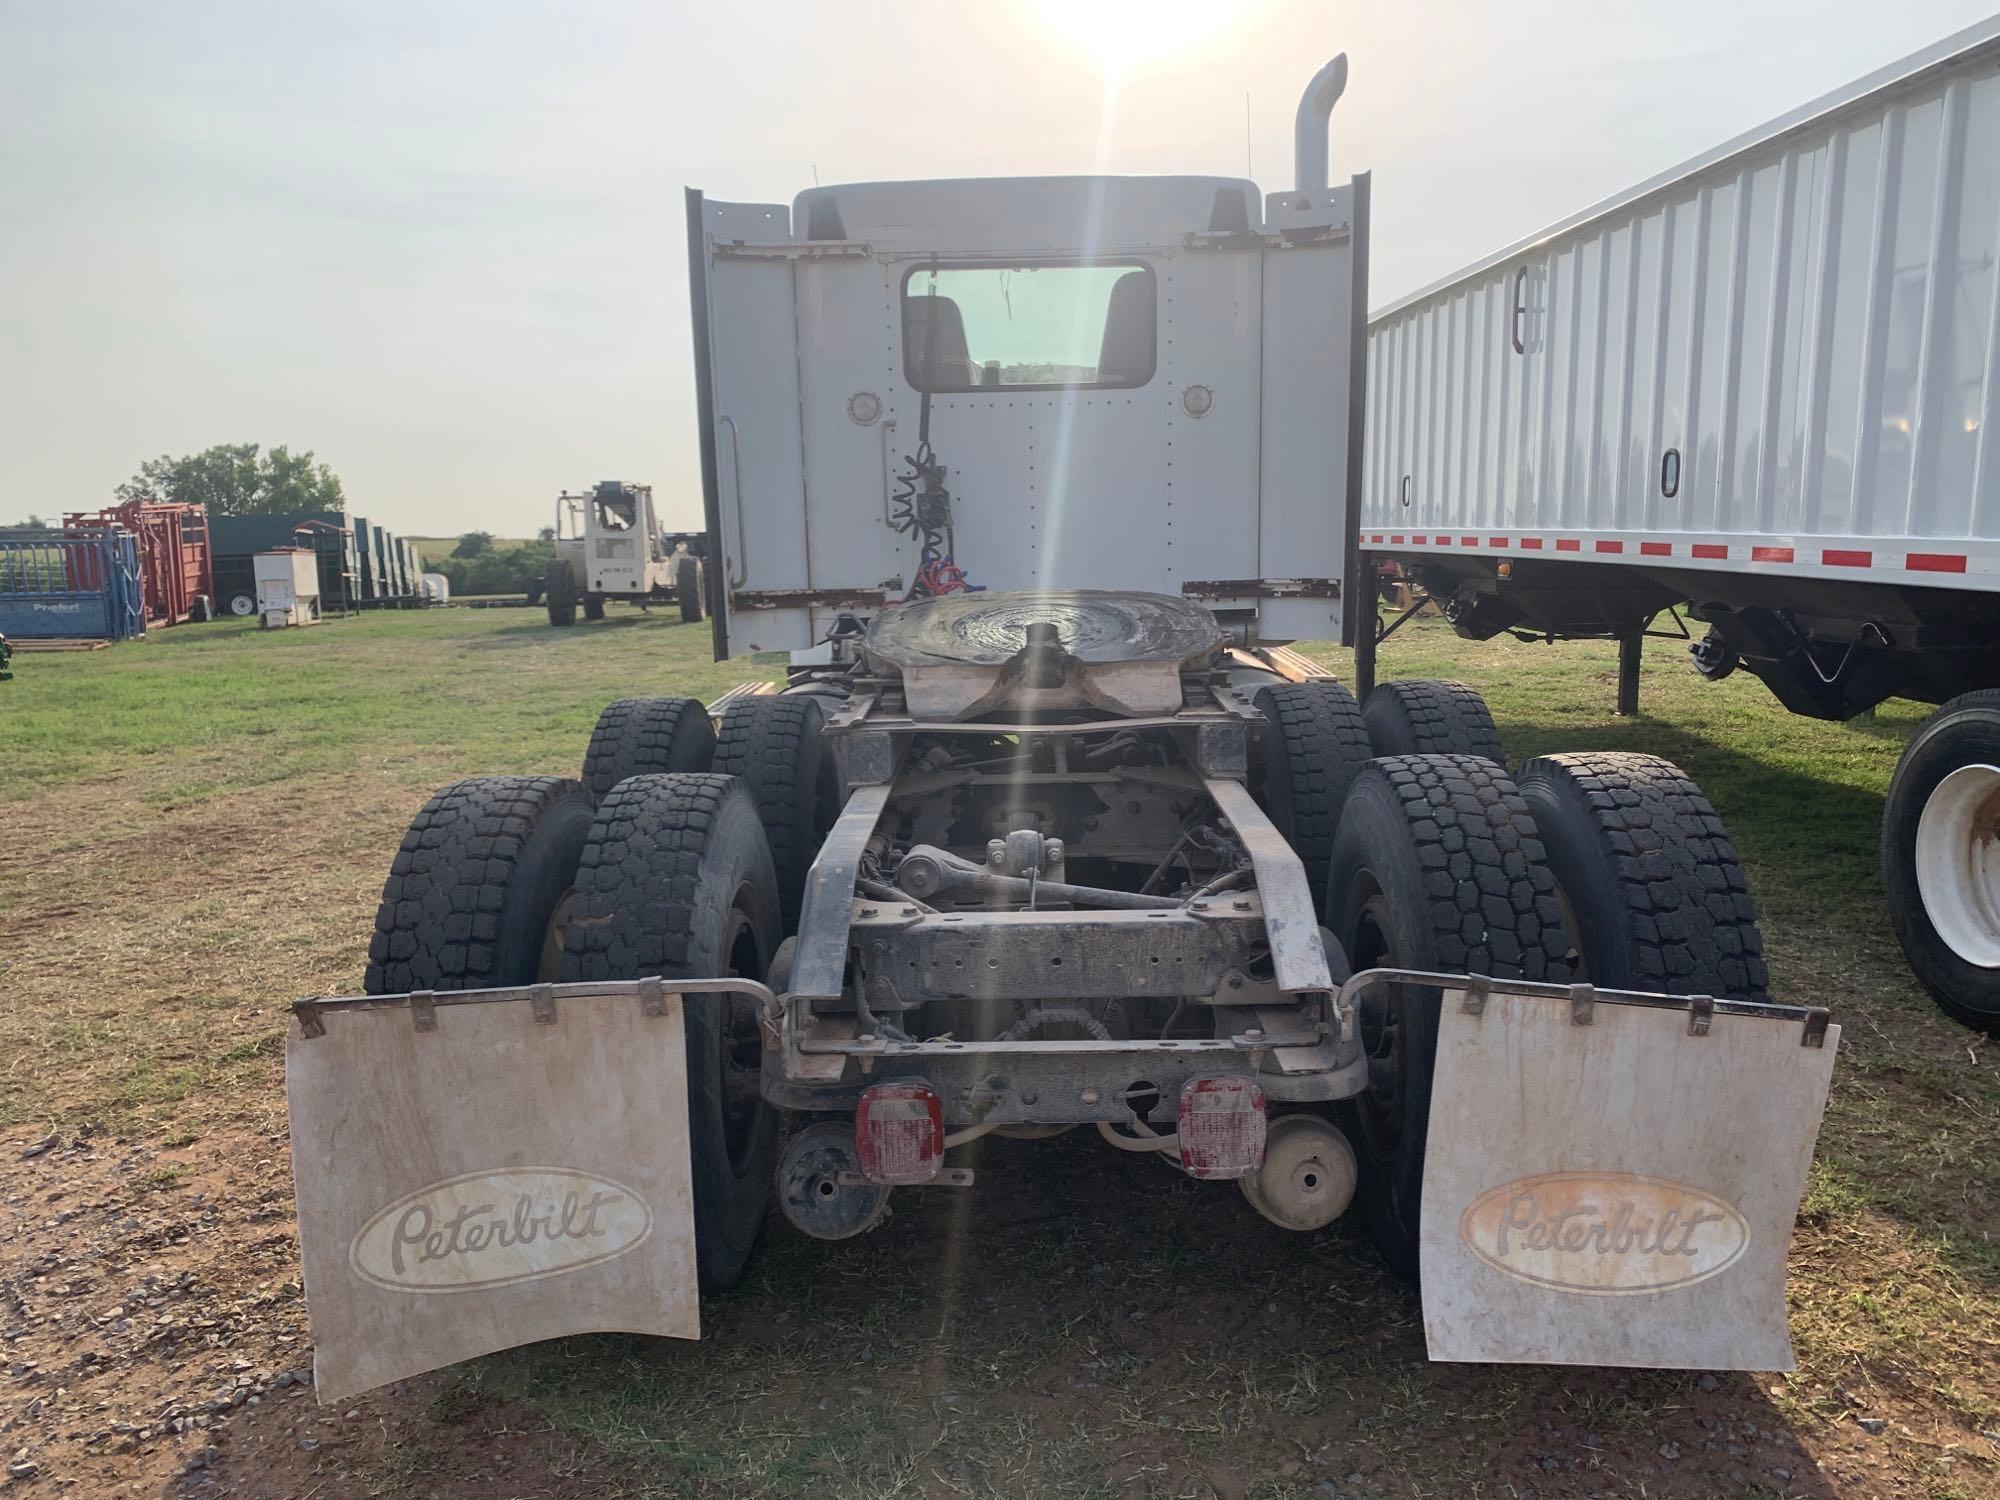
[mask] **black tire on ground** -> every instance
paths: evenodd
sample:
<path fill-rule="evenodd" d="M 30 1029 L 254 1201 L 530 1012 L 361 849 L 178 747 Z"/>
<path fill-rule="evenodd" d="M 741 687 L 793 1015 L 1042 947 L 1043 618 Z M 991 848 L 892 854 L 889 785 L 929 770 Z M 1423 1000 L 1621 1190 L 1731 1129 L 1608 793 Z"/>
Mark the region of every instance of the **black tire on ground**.
<path fill-rule="evenodd" d="M 1376 966 L 1556 982 L 1568 980 L 1560 903 L 1528 805 L 1503 769 L 1479 757 L 1432 755 L 1381 759 L 1357 774 L 1342 811 L 1332 853 L 1327 923 L 1356 973 Z M 1417 1273 L 1418 1225 L 1439 1001 L 1435 993 L 1375 990 L 1361 999 L 1361 1030 L 1376 1081 L 1343 1112 L 1360 1168 L 1360 1195 L 1373 1237 L 1391 1269 L 1411 1278 Z"/>
<path fill-rule="evenodd" d="M 369 994 L 504 987 L 556 979 L 568 899 L 592 816 L 591 802 L 576 781 L 551 776 L 477 777 L 452 784 L 435 794 L 413 820 L 392 863 L 377 914 L 364 986 Z"/>
<path fill-rule="evenodd" d="M 257 613 L 256 599 L 252 594 L 245 592 L 237 592 L 228 597 L 227 606 L 231 615 L 240 618 L 247 618 Z"/>
<path fill-rule="evenodd" d="M 2000 812 L 2000 783 L 1974 767 L 2000 767 L 2000 690 L 1987 689 L 1955 697 L 1919 726 L 1906 746 L 1891 780 L 1883 815 L 1880 862 L 1891 922 L 1911 969 L 1946 1015 L 1966 1026 L 2000 1037 L 2000 969 L 1971 961 L 1961 949 L 1982 942 L 1988 962 L 2000 957 L 1993 949 L 2000 932 L 2000 892 L 1992 889 L 1992 854 L 1974 863 L 1977 851 L 1990 850 Z M 1931 834 L 1936 846 L 1924 863 L 1933 890 L 1928 901 L 1919 872 L 1919 833 L 1935 796 Z M 1939 794 L 1941 783 L 1959 771 L 1969 790 L 1958 798 Z M 1952 831 L 1953 801 L 1964 818 L 1958 831 Z M 1946 935 L 1957 933 L 1957 946 Z"/>
<path fill-rule="evenodd" d="M 749 790 L 762 820 L 776 870 L 785 932 L 795 931 L 808 871 L 840 806 L 840 791 L 833 759 L 822 735 L 823 711 L 819 700 L 808 694 L 742 697 L 726 705 L 720 719 L 713 762 L 715 772 L 737 776 Z"/>
<path fill-rule="evenodd" d="M 215 615 L 214 603 L 208 595 L 196 595 L 190 602 L 189 620 L 194 623 L 204 623 L 213 619 Z"/>
<path fill-rule="evenodd" d="M 1339 811 L 1354 777 L 1374 755 L 1359 705 L 1349 690 L 1337 682 L 1321 679 L 1297 683 L 1283 682 L 1260 689 L 1252 700 L 1267 721 L 1263 730 L 1258 791 L 1260 803 L 1303 862 L 1316 900 L 1324 906 L 1329 861 Z"/>
<path fill-rule="evenodd" d="M 1551 755 L 1529 761 L 1516 775 L 1563 897 L 1573 977 L 1606 987 L 1764 1002 L 1770 997 L 1761 936 L 1739 859 L 1718 814 L 1693 780 L 1672 763 L 1654 756 L 1611 751 Z"/>
<path fill-rule="evenodd" d="M 732 778 L 709 774 L 645 775 L 623 781 L 600 806 L 582 855 L 562 966 L 564 982 L 658 976 L 670 979 L 764 976 L 780 940 L 777 893 L 768 847 L 747 790 Z M 718 992 L 684 998 L 689 1126 L 698 1273 L 702 1292 L 723 1290 L 740 1280 L 763 1225 L 776 1167 L 780 1121 L 760 1094 L 760 1033 L 755 1002 Z"/>
<path fill-rule="evenodd" d="M 683 556 L 676 566 L 676 595 L 683 622 L 692 623 L 702 621 L 706 614 L 702 588 L 700 563 L 693 556 Z"/>
<path fill-rule="evenodd" d="M 550 625 L 560 627 L 572 626 L 575 620 L 577 609 L 577 592 L 574 577 L 567 563 L 559 559 L 546 577 L 545 599 Z"/>
<path fill-rule="evenodd" d="M 709 771 L 715 748 L 715 734 L 705 706 L 693 698 L 634 698 L 615 701 L 602 711 L 590 739 L 583 764 L 583 785 L 594 801 L 601 802 L 618 783 L 634 775 Z"/>
<path fill-rule="evenodd" d="M 593 621 L 602 620 L 605 616 L 606 607 L 604 596 L 598 593 L 586 593 L 582 600 L 582 611 L 585 618 Z"/>
<path fill-rule="evenodd" d="M 1478 692 L 1465 683 L 1413 680 L 1380 682 L 1369 695 L 1363 714 L 1376 756 L 1431 754 L 1478 756 L 1504 767 L 1504 756 L 1491 712 Z"/>

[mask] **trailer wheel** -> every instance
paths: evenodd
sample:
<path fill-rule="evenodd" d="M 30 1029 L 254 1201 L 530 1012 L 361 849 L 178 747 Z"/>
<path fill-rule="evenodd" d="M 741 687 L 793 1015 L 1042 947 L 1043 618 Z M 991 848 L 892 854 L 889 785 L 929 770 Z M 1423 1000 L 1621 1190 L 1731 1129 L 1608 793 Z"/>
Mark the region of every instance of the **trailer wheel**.
<path fill-rule="evenodd" d="M 691 556 L 683 556 L 676 567 L 676 595 L 683 622 L 690 623 L 699 622 L 705 618 L 705 603 L 702 592 L 701 573 L 699 561 Z"/>
<path fill-rule="evenodd" d="M 1769 1000 L 1762 942 L 1744 875 L 1721 819 L 1694 781 L 1675 765 L 1655 756 L 1613 752 L 1550 755 L 1527 762 L 1517 776 L 1562 896 L 1573 977 L 1607 987 L 1758 1001 Z"/>
<path fill-rule="evenodd" d="M 768 847 L 747 791 L 728 776 L 687 773 L 639 776 L 620 783 L 599 806 L 582 854 L 560 972 L 565 982 L 660 976 L 667 979 L 765 975 L 780 938 L 777 894 Z M 779 1140 L 778 1115 L 760 1096 L 761 1036 L 757 1005 L 745 996 L 712 994 L 684 996 L 689 1129 L 699 1283 L 703 1293 L 726 1289 L 739 1281 L 757 1241 L 772 1189 Z"/>
<path fill-rule="evenodd" d="M 550 625 L 560 627 L 572 626 L 575 620 L 577 608 L 577 593 L 574 577 L 566 562 L 558 560 L 547 576 L 545 587 L 545 599 Z"/>
<path fill-rule="evenodd" d="M 1315 897 L 1324 901 L 1330 856 L 1338 813 L 1354 777 L 1374 756 L 1359 704 L 1347 688 L 1333 681 L 1280 682 L 1257 691 L 1253 702 L 1266 721 L 1262 734 L 1260 803 L 1303 862 Z"/>
<path fill-rule="evenodd" d="M 597 621 L 604 619 L 606 610 L 605 598 L 601 593 L 589 592 L 582 596 L 582 612 L 586 620 Z"/>
<path fill-rule="evenodd" d="M 1411 755 L 1471 755 L 1504 766 L 1504 755 L 1490 710 L 1478 692 L 1464 683 L 1414 680 L 1378 683 L 1367 699 L 1363 715 L 1376 756 Z"/>
<path fill-rule="evenodd" d="M 842 801 L 834 763 L 822 735 L 823 711 L 816 697 L 804 694 L 742 697 L 728 704 L 720 717 L 713 762 L 715 772 L 737 776 L 749 790 L 764 825 L 776 871 L 785 931 L 795 931 L 808 872 Z"/>
<path fill-rule="evenodd" d="M 1357 774 L 1344 805 L 1332 850 L 1328 923 L 1356 973 L 1376 966 L 1559 982 L 1569 978 L 1560 905 L 1528 805 L 1503 769 L 1475 755 L 1419 755 L 1381 759 Z M 1373 1237 L 1390 1267 L 1406 1277 L 1416 1275 L 1424 1153 L 1439 1019 L 1437 994 L 1376 988 L 1361 996 L 1359 1021 L 1370 1066 L 1371 1087 L 1346 1107 L 1346 1119 L 1358 1159 L 1361 1197 Z"/>
<path fill-rule="evenodd" d="M 256 601 L 253 595 L 239 591 L 228 598 L 228 610 L 234 617 L 246 618 L 256 613 Z"/>
<path fill-rule="evenodd" d="M 1890 784 L 1883 817 L 1881 864 L 1891 921 L 1911 969 L 1947 1016 L 1989 1035 L 2000 1035 L 2000 690 L 1988 689 L 1951 699 L 1917 729 L 1901 756 Z"/>
<path fill-rule="evenodd" d="M 365 981 L 367 994 L 502 987 L 556 979 L 572 886 L 591 819 L 591 801 L 574 780 L 549 776 L 471 778 L 443 788 L 415 816 L 395 856 L 376 917 Z"/>
<path fill-rule="evenodd" d="M 582 782 L 594 801 L 601 802 L 618 783 L 634 775 L 710 770 L 715 747 L 715 734 L 705 706 L 693 698 L 636 698 L 614 701 L 601 712 L 589 742 L 583 764 Z"/>

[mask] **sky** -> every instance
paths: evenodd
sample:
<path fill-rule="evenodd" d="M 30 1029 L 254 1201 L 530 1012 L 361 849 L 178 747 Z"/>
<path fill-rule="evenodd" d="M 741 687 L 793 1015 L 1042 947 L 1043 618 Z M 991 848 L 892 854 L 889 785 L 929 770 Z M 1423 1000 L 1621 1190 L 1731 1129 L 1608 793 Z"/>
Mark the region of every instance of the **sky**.
<path fill-rule="evenodd" d="M 1292 113 L 1305 81 L 1335 51 L 1350 54 L 1349 86 L 1332 119 L 1332 176 L 1373 172 L 1372 299 L 1376 306 L 1981 18 L 1994 0 L 1743 0 L 1328 3 L 1324 0 L 1044 0 L 514 4 L 499 0 L 242 0 L 0 0 L 0 521 L 99 505 L 148 457 L 243 441 L 313 450 L 342 476 L 351 509 L 404 534 L 529 534 L 550 520 L 555 494 L 609 476 L 650 483 L 670 526 L 700 525 L 682 187 L 737 201 L 786 201 L 814 181 L 1077 172 L 1103 170 L 1254 175 L 1268 191 L 1290 182 Z"/>

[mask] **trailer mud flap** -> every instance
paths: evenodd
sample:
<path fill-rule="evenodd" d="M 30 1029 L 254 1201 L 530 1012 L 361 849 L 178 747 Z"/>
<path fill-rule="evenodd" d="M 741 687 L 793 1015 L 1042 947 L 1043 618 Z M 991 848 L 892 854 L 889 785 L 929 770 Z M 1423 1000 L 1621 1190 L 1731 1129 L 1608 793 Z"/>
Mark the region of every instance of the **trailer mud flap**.
<path fill-rule="evenodd" d="M 1838 1035 L 1821 1010 L 1593 992 L 1587 987 L 1471 984 L 1443 991 L 1421 1210 L 1421 1268 L 1425 1330 L 1433 1360 L 1784 1371 L 1794 1366 L 1784 1298 L 1787 1254 L 1830 1081 Z"/>
<path fill-rule="evenodd" d="M 299 1003 L 287 1041 L 286 1076 L 299 1230 L 319 1400 L 329 1401 L 484 1353 L 562 1335 L 614 1331 L 694 1338 L 699 1332 L 681 997 L 655 981 Z"/>

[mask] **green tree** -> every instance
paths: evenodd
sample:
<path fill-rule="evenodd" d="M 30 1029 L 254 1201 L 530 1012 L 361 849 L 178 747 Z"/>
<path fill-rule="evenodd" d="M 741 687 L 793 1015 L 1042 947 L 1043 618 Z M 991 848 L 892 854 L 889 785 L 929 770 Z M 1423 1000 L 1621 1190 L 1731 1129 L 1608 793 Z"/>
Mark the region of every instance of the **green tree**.
<path fill-rule="evenodd" d="M 536 540 L 544 542 L 552 542 L 557 538 L 554 525 L 545 525 L 538 530 Z"/>
<path fill-rule="evenodd" d="M 283 444 L 263 453 L 258 444 L 226 444 L 177 458 L 166 454 L 142 464 L 137 474 L 116 489 L 119 500 L 139 498 L 207 505 L 211 514 L 228 516 L 345 510 L 340 478 L 310 450 L 294 456 Z"/>
<path fill-rule="evenodd" d="M 489 532 L 481 531 L 472 531 L 461 535 L 452 554 L 455 558 L 468 559 L 476 558 L 491 551 L 493 538 Z"/>

